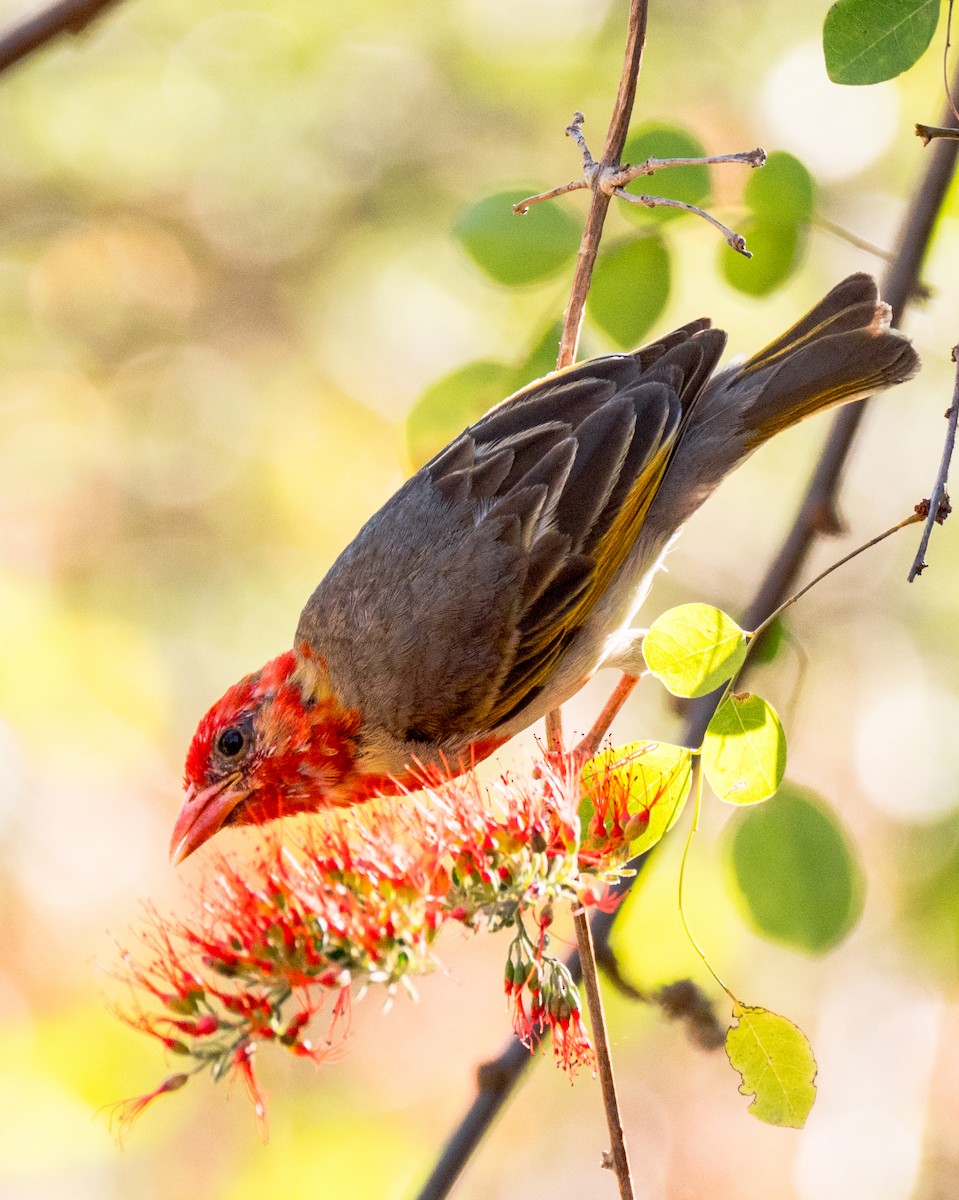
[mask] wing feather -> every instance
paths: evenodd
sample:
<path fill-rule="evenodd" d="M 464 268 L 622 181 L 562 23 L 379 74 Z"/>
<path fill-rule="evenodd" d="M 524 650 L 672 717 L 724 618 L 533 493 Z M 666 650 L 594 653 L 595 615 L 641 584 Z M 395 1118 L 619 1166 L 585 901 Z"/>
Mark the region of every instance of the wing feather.
<path fill-rule="evenodd" d="M 364 528 L 332 568 L 303 611 L 297 635 L 327 661 L 332 680 L 347 704 L 362 704 L 371 720 L 401 740 L 429 741 L 440 748 L 502 725 L 537 696 L 630 550 L 674 448 L 679 427 L 719 359 L 725 337 L 700 320 L 632 354 L 607 356 L 546 377 L 501 403 L 426 464 Z M 453 624 L 456 636 L 442 635 Z"/>

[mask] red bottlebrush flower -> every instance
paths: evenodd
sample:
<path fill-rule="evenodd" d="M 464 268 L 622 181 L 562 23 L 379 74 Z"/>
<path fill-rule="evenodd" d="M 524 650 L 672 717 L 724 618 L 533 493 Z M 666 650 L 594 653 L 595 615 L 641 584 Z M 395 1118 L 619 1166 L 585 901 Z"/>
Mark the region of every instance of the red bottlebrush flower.
<path fill-rule="evenodd" d="M 181 1073 L 167 1077 L 152 1091 L 143 1095 L 126 1099 L 108 1107 L 111 1123 L 116 1125 L 118 1137 L 121 1139 L 150 1104 L 160 1096 L 179 1090 L 189 1081 L 189 1074 Z"/>
<path fill-rule="evenodd" d="M 588 852 L 582 847 L 579 816 L 583 793 L 579 765 L 550 754 L 525 775 L 510 775 L 486 790 L 470 775 L 415 794 L 347 810 L 309 828 L 298 844 L 283 845 L 274 837 L 262 843 L 249 864 L 219 855 L 188 920 L 166 920 L 152 912 L 137 955 L 123 950 L 119 974 L 135 989 L 135 1011 L 125 1019 L 189 1061 L 191 1072 L 209 1067 L 214 1077 L 240 1076 L 252 1100 L 259 1126 L 265 1127 L 265 1107 L 252 1070 L 256 1045 L 269 1041 L 317 1062 L 339 1048 L 348 1033 L 350 986 L 380 983 L 392 988 L 405 977 L 432 969 L 434 937 L 450 920 L 475 928 L 516 928 L 505 982 L 515 1032 L 532 1050 L 552 1030 L 556 1061 L 570 1072 L 591 1061 L 591 1048 L 580 1020 L 578 992 L 564 967 L 551 953 L 549 931 L 555 903 L 587 904 L 604 900 L 607 883 L 618 875 L 627 848 L 621 837 L 610 836 L 605 846 L 591 835 Z M 311 1022 L 327 1006 L 327 1033 L 318 1040 L 309 1036 Z"/>
<path fill-rule="evenodd" d="M 571 1076 L 577 1069 L 584 1066 L 595 1070 L 595 1056 L 593 1046 L 583 1025 L 580 1009 L 575 1008 L 570 1011 L 568 1016 L 557 1017 L 551 1021 L 553 1037 L 554 1058 Z"/>
<path fill-rule="evenodd" d="M 253 1107 L 258 1130 L 263 1141 L 268 1140 L 268 1124 L 265 1103 L 254 1074 L 252 1061 L 256 1046 L 251 1042 L 246 1041 L 237 1046 L 233 1054 L 233 1066 L 242 1080 Z"/>

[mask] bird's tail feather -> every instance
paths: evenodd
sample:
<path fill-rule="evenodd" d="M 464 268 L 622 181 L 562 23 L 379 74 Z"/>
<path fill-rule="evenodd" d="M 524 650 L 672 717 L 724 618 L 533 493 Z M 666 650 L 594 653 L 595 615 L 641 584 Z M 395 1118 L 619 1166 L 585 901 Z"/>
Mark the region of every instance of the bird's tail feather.
<path fill-rule="evenodd" d="M 890 327 L 891 309 L 879 299 L 874 279 L 858 273 L 837 284 L 807 315 L 753 357 L 717 373 L 684 413 L 673 455 L 647 521 L 652 539 L 661 541 L 686 520 L 728 474 L 769 438 L 816 412 L 866 396 L 912 377 L 920 363 L 908 337 Z"/>
<path fill-rule="evenodd" d="M 919 358 L 907 337 L 890 327 L 891 310 L 879 299 L 875 281 L 866 274 L 849 276 L 828 293 L 804 318 L 749 360 L 716 378 L 715 384 L 725 392 L 724 402 L 740 409 L 748 452 L 807 416 L 839 404 L 864 397 L 910 378 L 918 370 Z M 704 408 L 711 402 L 708 394 L 703 397 Z"/>

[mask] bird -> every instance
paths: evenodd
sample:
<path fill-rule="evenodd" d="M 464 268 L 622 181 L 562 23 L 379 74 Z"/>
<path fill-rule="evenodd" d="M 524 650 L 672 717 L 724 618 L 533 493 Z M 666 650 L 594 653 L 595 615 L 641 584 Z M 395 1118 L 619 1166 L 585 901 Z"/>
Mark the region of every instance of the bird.
<path fill-rule="evenodd" d="M 573 695 L 602 666 L 638 671 L 642 639 L 632 622 L 675 535 L 724 478 L 766 440 L 816 412 L 872 394 L 914 376 L 920 363 L 909 338 L 891 327 L 891 313 L 871 276 L 855 273 L 836 285 L 808 314 L 754 356 L 717 370 L 727 337 L 706 318 L 695 320 L 631 353 L 605 355 L 547 375 L 496 405 L 418 470 L 366 524 L 333 564 L 302 609 L 291 648 L 229 688 L 200 721 L 186 757 L 183 804 L 172 833 L 171 858 L 179 863 L 224 827 L 266 823 L 282 816 L 346 806 L 414 788 L 426 770 L 462 774 Z"/>

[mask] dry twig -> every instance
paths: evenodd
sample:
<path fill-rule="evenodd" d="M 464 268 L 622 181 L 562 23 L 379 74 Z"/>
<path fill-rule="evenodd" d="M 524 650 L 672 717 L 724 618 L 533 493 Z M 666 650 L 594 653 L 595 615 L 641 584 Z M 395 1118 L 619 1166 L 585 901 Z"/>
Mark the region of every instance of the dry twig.
<path fill-rule="evenodd" d="M 26 19 L 0 36 L 0 73 L 60 35 L 67 33 L 78 35 L 107 8 L 118 0 L 60 0 L 62 1 Z"/>
<path fill-rule="evenodd" d="M 949 470 L 954 450 L 959 419 L 959 345 L 953 347 L 951 356 L 957 367 L 952 402 L 945 415 L 947 419 L 947 431 L 937 476 L 929 499 L 917 506 L 917 512 L 926 522 L 916 555 L 908 575 L 908 581 L 912 582 L 928 565 L 924 559 L 934 524 L 943 524 L 951 511 L 948 494 L 946 488 Z"/>

